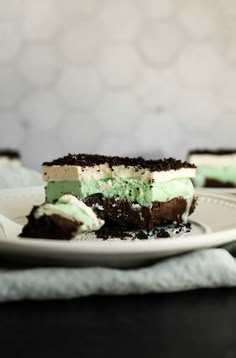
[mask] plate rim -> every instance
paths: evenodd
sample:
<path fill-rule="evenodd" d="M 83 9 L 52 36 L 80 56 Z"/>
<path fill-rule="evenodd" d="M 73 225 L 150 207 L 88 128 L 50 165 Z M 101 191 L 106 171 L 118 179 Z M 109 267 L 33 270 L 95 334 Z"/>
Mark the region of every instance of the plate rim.
<path fill-rule="evenodd" d="M 158 248 L 159 252 L 165 251 L 170 248 L 174 250 L 179 249 L 183 249 L 183 245 L 187 249 L 193 249 L 199 246 L 202 248 L 210 246 L 208 244 L 219 245 L 236 240 L 236 229 L 231 229 L 229 230 L 212 233 L 181 238 L 163 239 L 139 241 L 98 241 L 100 242 L 78 241 L 52 240 L 46 239 L 20 238 L 0 239 L 0 249 L 6 246 L 10 247 L 29 248 L 52 249 L 56 248 L 57 250 L 69 253 L 70 252 L 78 253 L 99 254 L 99 253 L 106 254 L 118 254 L 144 253 L 148 253 Z M 222 232 L 227 236 L 222 240 Z"/>

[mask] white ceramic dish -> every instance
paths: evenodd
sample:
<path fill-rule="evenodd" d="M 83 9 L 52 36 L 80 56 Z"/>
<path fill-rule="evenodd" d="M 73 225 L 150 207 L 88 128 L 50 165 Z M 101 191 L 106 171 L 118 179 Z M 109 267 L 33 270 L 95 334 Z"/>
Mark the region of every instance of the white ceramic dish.
<path fill-rule="evenodd" d="M 231 194 L 235 195 L 236 193 L 236 188 L 231 188 L 227 187 L 223 188 L 217 188 L 211 187 L 213 188 L 207 188 L 203 189 L 206 190 L 210 192 L 220 193 L 227 194 Z"/>
<path fill-rule="evenodd" d="M 49 265 L 90 266 L 132 267 L 151 263 L 161 258 L 194 250 L 219 246 L 236 239 L 236 197 L 228 195 L 220 194 L 202 189 L 197 191 L 198 199 L 198 206 L 191 218 L 193 228 L 191 232 L 180 237 L 163 239 L 136 241 L 124 241 L 120 240 L 110 241 L 89 240 L 81 241 L 60 241 L 40 239 L 22 239 L 12 236 L 0 240 L 0 256 L 4 258 L 13 258 L 28 263 L 37 263 L 41 265 L 45 264 Z M 35 187 L 24 189 L 14 189 L 0 190 L 0 213 L 17 222 L 22 223 L 34 204 L 37 205 L 44 201 L 44 191 L 42 187 Z"/>

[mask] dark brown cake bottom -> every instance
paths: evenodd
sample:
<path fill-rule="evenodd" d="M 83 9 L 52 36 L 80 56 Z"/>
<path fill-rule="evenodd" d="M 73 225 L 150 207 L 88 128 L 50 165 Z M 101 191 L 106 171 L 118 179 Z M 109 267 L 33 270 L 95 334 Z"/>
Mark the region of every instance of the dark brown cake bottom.
<path fill-rule="evenodd" d="M 56 214 L 50 215 L 44 215 L 39 218 L 35 219 L 34 213 L 37 207 L 34 207 L 28 217 L 28 223 L 24 226 L 20 237 L 36 238 L 40 238 L 60 240 L 70 240 L 74 235 L 77 231 L 81 223 L 63 217 Z"/>
<path fill-rule="evenodd" d="M 152 208 L 146 207 L 141 205 L 117 198 L 106 198 L 101 194 L 95 194 L 84 199 L 85 204 L 91 207 L 98 217 L 104 220 L 105 224 L 98 234 L 105 239 L 113 233 L 121 238 L 127 235 L 127 231 L 135 231 L 137 234 L 136 238 L 144 239 L 144 233 L 138 231 L 144 230 L 148 233 L 154 230 L 159 226 L 165 225 L 171 223 L 181 223 L 183 213 L 185 212 L 187 203 L 183 197 L 179 197 L 166 202 L 153 202 Z M 44 238 L 62 240 L 69 240 L 73 238 L 81 224 L 75 220 L 71 220 L 56 214 L 48 216 L 44 215 L 39 218 L 35 218 L 35 211 L 38 207 L 34 207 L 28 217 L 28 222 L 23 229 L 20 237 Z M 168 237 L 169 235 L 166 231 L 159 228 L 157 234 L 158 237 Z M 194 198 L 192 205 L 190 209 L 190 214 L 194 211 L 196 199 Z M 148 238 L 147 233 L 145 237 Z"/>
<path fill-rule="evenodd" d="M 207 178 L 206 178 L 204 187 L 208 187 L 221 188 L 234 188 L 236 187 L 233 183 L 227 182 L 223 182 L 215 179 Z"/>
<path fill-rule="evenodd" d="M 182 216 L 186 210 L 187 202 L 183 197 L 178 197 L 166 202 L 153 202 L 152 207 L 146 207 L 129 201 L 116 198 L 106 198 L 101 194 L 95 194 L 84 199 L 85 204 L 91 207 L 99 218 L 104 219 L 106 227 L 117 227 L 126 230 L 131 230 L 144 229 L 151 230 L 157 226 L 164 225 L 174 222 L 178 223 L 182 221 Z M 195 209 L 196 198 L 194 198 L 190 210 L 190 215 Z"/>

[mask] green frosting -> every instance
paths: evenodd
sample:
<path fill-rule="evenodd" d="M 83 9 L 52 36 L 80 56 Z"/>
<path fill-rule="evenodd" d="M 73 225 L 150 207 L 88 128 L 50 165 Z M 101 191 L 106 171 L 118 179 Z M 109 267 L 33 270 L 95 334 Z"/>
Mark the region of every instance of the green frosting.
<path fill-rule="evenodd" d="M 79 181 L 59 181 L 53 182 L 48 182 L 48 183 L 46 187 L 46 194 L 47 202 L 54 202 L 54 201 L 59 199 L 60 198 L 65 194 L 71 194 L 80 197 L 80 191 L 81 185 Z"/>
<path fill-rule="evenodd" d="M 79 232 L 83 232 L 100 229 L 104 223 L 102 220 L 98 219 L 96 215 L 91 208 L 86 205 L 75 197 L 71 195 L 63 195 L 55 204 L 49 203 L 44 204 L 39 206 L 35 213 L 35 217 L 39 217 L 43 215 L 51 215 L 56 214 L 67 217 L 71 218 L 72 220 L 76 220 L 82 224 L 79 228 Z"/>
<path fill-rule="evenodd" d="M 84 181 L 85 180 L 77 181 L 65 181 L 49 182 L 46 187 L 47 202 L 52 202 L 56 200 L 66 193 L 70 193 L 82 199 L 95 193 L 102 193 L 104 196 L 109 198 L 114 196 L 118 196 L 122 199 L 126 199 L 130 201 L 140 203 L 138 204 L 147 206 L 151 205 L 152 201 L 156 201 L 165 202 L 178 196 L 182 196 L 185 198 L 193 197 L 194 191 L 192 183 L 189 178 L 174 179 L 166 182 L 149 183 L 136 178 L 129 178 L 125 179 L 122 178 L 118 179 L 108 179 Z"/>
<path fill-rule="evenodd" d="M 208 178 L 218 180 L 222 182 L 229 182 L 236 185 L 236 168 L 234 167 L 224 167 L 204 166 L 198 166 L 195 179 L 194 180 L 194 184 L 198 187 L 203 187 L 205 183 L 206 178 Z"/>
<path fill-rule="evenodd" d="M 88 196 L 99 192 L 108 198 L 116 196 L 122 199 L 126 199 L 132 202 L 138 203 L 145 206 L 151 206 L 153 201 L 165 202 L 180 196 L 184 198 L 187 202 L 187 206 L 186 211 L 182 219 L 186 222 L 194 194 L 193 184 L 189 178 L 174 179 L 169 181 L 152 183 L 143 181 L 138 178 L 120 178 L 118 179 L 108 179 L 84 181 L 85 180 L 77 181 L 65 181 L 49 182 L 46 187 L 47 202 L 52 202 L 56 200 L 66 193 L 70 193 L 82 199 Z"/>
<path fill-rule="evenodd" d="M 92 214 L 91 216 L 91 211 L 86 206 L 78 205 L 75 203 L 66 201 L 62 196 L 57 202 L 55 205 L 56 208 L 62 211 L 66 214 L 73 217 L 74 218 L 78 221 L 83 223 L 88 226 L 93 226 L 94 222 L 94 218 Z"/>

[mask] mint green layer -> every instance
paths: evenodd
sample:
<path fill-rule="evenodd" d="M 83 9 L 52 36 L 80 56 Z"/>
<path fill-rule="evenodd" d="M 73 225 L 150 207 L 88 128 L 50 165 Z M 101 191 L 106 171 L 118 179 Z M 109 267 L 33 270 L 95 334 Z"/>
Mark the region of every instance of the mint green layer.
<path fill-rule="evenodd" d="M 58 214 L 62 216 L 67 216 L 70 218 L 77 220 L 80 224 L 79 229 L 78 227 L 78 232 L 85 232 L 93 230 L 99 230 L 104 223 L 102 220 L 98 219 L 93 210 L 75 197 L 71 195 L 64 195 L 54 204 L 46 203 L 41 206 L 39 206 L 35 212 L 36 219 L 44 215 L 51 215 Z"/>
<path fill-rule="evenodd" d="M 94 225 L 94 219 L 89 211 L 87 207 L 85 207 L 79 206 L 64 200 L 62 196 L 55 204 L 55 207 L 60 210 L 61 210 L 66 214 L 73 217 L 74 218 L 78 221 L 84 223 L 86 226 L 90 227 Z"/>
<path fill-rule="evenodd" d="M 228 182 L 236 185 L 236 168 L 234 167 L 223 167 L 203 166 L 198 166 L 195 179 L 194 180 L 194 184 L 198 187 L 204 187 L 206 178 L 208 178 L 218 180 L 222 182 Z"/>
<path fill-rule="evenodd" d="M 165 202 L 180 196 L 184 198 L 187 202 L 187 206 L 185 214 L 183 216 L 183 220 L 186 221 L 188 217 L 189 211 L 194 194 L 193 184 L 189 178 L 174 179 L 166 182 L 149 183 L 136 178 L 129 178 L 125 179 L 122 178 L 118 179 L 108 179 L 84 181 L 85 180 L 77 181 L 65 181 L 49 182 L 46 187 L 46 194 L 48 203 L 56 200 L 66 193 L 70 193 L 82 199 L 88 196 L 99 192 L 108 198 L 116 196 L 122 199 L 126 199 L 132 202 L 135 202 L 145 206 L 151 206 L 152 202 L 155 201 Z"/>

